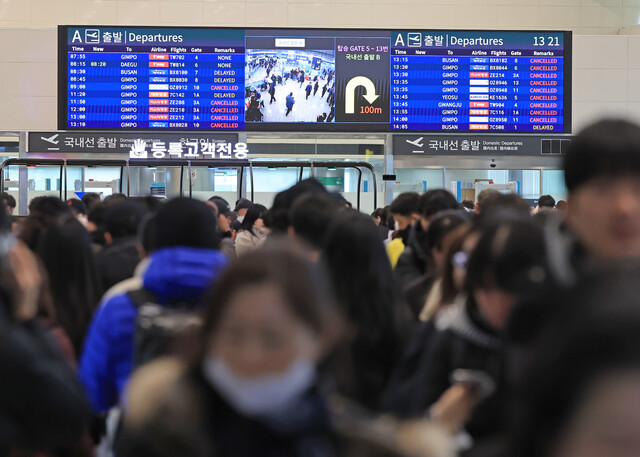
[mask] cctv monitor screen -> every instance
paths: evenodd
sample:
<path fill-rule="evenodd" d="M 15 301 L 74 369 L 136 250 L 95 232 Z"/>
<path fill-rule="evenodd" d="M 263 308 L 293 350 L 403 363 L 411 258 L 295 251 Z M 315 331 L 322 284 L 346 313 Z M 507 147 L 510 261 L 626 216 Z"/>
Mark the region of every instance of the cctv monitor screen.
<path fill-rule="evenodd" d="M 569 133 L 571 124 L 571 32 L 401 30 L 277 29 L 63 26 L 59 28 L 59 129 L 171 130 L 298 131 L 434 132 Z"/>

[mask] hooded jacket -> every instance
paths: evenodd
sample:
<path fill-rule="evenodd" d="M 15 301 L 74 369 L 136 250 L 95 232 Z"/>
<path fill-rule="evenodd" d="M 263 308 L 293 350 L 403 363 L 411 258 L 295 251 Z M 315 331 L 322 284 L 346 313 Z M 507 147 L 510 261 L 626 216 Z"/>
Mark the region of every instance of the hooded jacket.
<path fill-rule="evenodd" d="M 93 408 L 98 412 L 105 411 L 117 404 L 124 387 L 132 371 L 134 350 L 134 336 L 137 313 L 137 309 L 130 297 L 126 293 L 112 297 L 103 303 L 94 316 L 84 346 L 80 363 L 79 374 Z M 219 252 L 211 249 L 184 247 L 170 247 L 158 250 L 151 255 L 149 266 L 143 277 L 143 286 L 157 296 L 158 304 L 163 305 L 177 301 L 197 301 L 212 282 L 218 278 L 227 263 L 226 257 Z"/>

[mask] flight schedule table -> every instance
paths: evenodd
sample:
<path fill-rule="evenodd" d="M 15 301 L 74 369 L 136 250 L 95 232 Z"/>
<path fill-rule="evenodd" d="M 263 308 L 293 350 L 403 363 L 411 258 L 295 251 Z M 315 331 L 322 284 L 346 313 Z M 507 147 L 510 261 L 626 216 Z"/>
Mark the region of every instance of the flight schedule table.
<path fill-rule="evenodd" d="M 244 38 L 234 41 L 232 35 L 227 43 L 220 44 L 220 37 L 213 37 L 216 45 L 208 45 L 207 38 L 190 37 L 190 45 L 180 45 L 186 39 L 181 35 L 119 33 L 101 29 L 98 45 L 86 44 L 86 34 L 80 44 L 69 44 L 68 49 L 68 88 L 67 112 L 69 128 L 198 129 L 240 129 L 244 127 Z"/>
<path fill-rule="evenodd" d="M 564 128 L 564 77 L 563 34 L 538 34 L 479 32 L 397 32 L 391 54 L 391 130 L 451 131 L 562 132 Z"/>

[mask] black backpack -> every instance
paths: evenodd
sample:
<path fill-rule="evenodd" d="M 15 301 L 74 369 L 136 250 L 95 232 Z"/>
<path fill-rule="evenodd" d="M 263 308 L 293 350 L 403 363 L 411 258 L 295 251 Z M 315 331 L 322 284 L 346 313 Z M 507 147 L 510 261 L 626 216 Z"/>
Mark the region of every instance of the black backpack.
<path fill-rule="evenodd" d="M 133 363 L 134 369 L 161 356 L 170 354 L 179 336 L 197 330 L 202 324 L 202 318 L 197 308 L 197 301 L 189 302 L 185 301 L 163 305 L 157 304 L 157 298 L 154 293 L 144 288 L 128 292 L 128 294 L 138 311 L 134 335 L 134 358 Z"/>

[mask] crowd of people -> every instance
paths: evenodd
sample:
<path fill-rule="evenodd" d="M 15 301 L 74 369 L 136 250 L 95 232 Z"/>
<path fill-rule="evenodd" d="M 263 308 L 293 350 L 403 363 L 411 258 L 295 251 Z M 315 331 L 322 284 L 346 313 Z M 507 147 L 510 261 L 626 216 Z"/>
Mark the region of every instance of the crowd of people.
<path fill-rule="evenodd" d="M 568 195 L 564 205 L 545 195 L 533 209 L 517 195 L 486 192 L 464 205 L 445 189 L 400 194 L 389 206 L 364 215 L 312 178 L 277 194 L 270 208 L 240 198 L 233 207 L 218 195 L 205 202 L 184 198 L 168 200 L 87 194 L 80 201 L 38 196 L 29 203 L 29 215 L 19 220 L 11 216 L 16 200 L 2 194 L 0 250 L 0 454 L 9 456 L 314 457 L 448 457 L 453 455 L 508 457 L 619 457 L 640 455 L 640 280 L 640 127 L 625 121 L 605 120 L 590 126 L 575 137 L 563 161 Z"/>
<path fill-rule="evenodd" d="M 245 87 L 245 98 L 246 108 L 245 121 L 250 122 L 263 122 L 286 121 L 295 108 L 294 115 L 299 113 L 297 121 L 314 122 L 332 122 L 335 117 L 335 70 L 326 66 L 320 70 L 306 70 L 293 66 L 280 56 L 250 60 L 247 64 L 251 75 L 251 84 Z M 265 109 L 275 103 L 277 108 L 273 111 Z M 255 75 L 262 76 L 265 73 L 265 78 L 259 78 Z M 312 97 L 312 103 L 305 103 Z M 284 117 L 277 114 L 274 113 L 284 113 Z M 304 97 L 304 103 L 299 101 Z M 277 109 L 279 105 L 282 109 Z"/>

